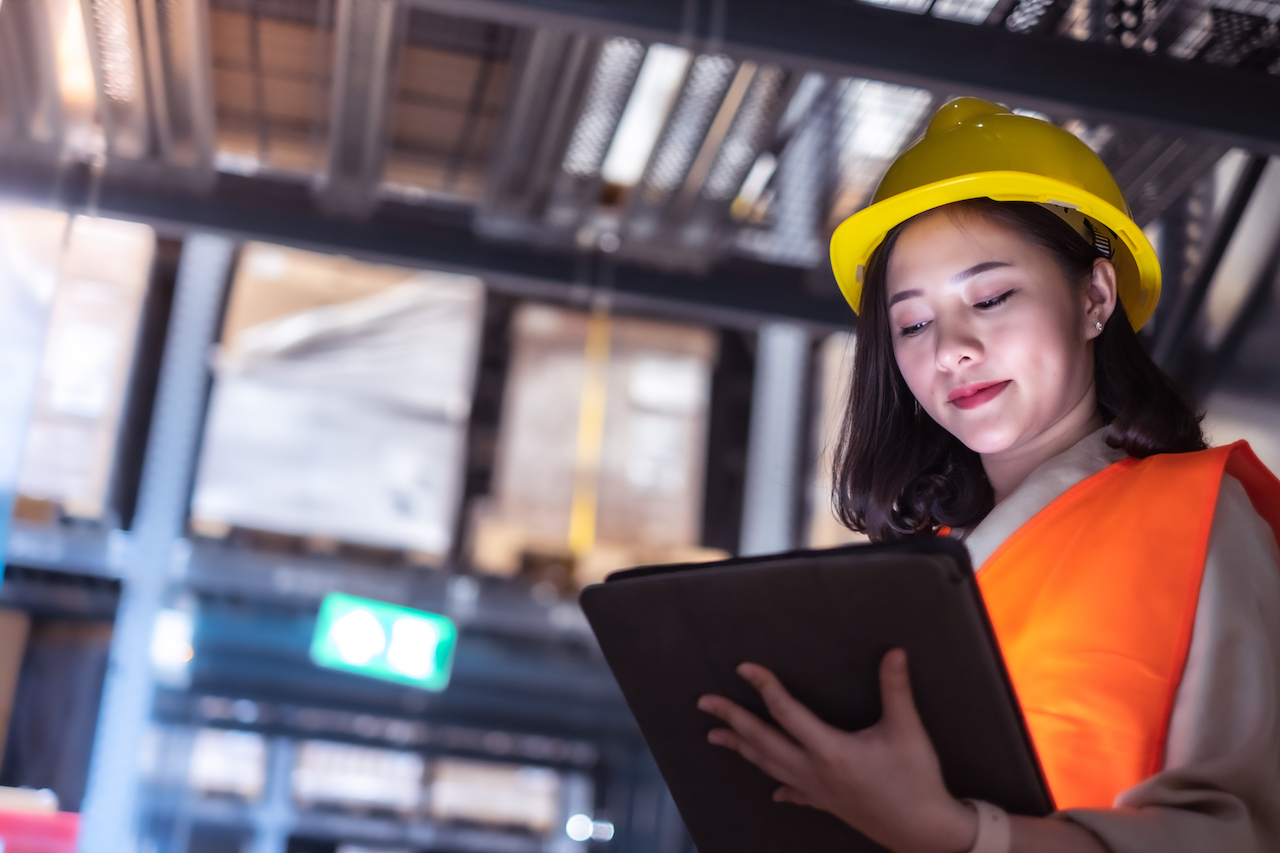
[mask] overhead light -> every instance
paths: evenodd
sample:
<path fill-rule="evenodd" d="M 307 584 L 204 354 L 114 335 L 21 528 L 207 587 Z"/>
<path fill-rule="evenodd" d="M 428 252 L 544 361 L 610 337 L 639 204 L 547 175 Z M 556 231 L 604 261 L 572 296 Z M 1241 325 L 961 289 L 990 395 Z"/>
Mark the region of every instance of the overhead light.
<path fill-rule="evenodd" d="M 630 187 L 639 182 L 678 92 L 691 58 L 690 50 L 658 43 L 649 48 L 601 168 L 601 176 L 609 183 Z"/>
<path fill-rule="evenodd" d="M 150 648 L 150 657 L 156 680 L 165 686 L 182 687 L 189 683 L 189 667 L 194 655 L 193 643 L 194 627 L 194 616 L 189 608 L 171 608 L 162 610 L 157 615 L 153 627 Z"/>
<path fill-rule="evenodd" d="M 929 9 L 934 0 L 862 0 L 870 4 L 918 14 L 923 13 Z"/>
<path fill-rule="evenodd" d="M 853 80 L 844 94 L 844 108 L 842 157 L 847 158 L 890 159 L 896 155 L 906 140 L 906 136 L 917 124 L 930 102 L 930 94 L 924 90 L 867 80 Z"/>
<path fill-rule="evenodd" d="M 838 165 L 839 184 L 829 211 L 831 225 L 841 220 L 862 206 L 883 174 L 889 162 L 908 141 L 908 135 L 919 126 L 932 100 L 930 93 L 924 90 L 868 80 L 849 80 L 840 98 L 841 114 L 839 120 Z"/>
<path fill-rule="evenodd" d="M 76 111 L 92 110 L 96 97 L 96 89 L 80 2 L 71 0 L 65 4 L 65 15 L 61 23 L 58 42 L 57 59 L 59 86 L 64 103 L 69 108 Z M 56 4 L 50 4 L 51 9 L 56 8 Z"/>
<path fill-rule="evenodd" d="M 985 22 L 996 5 L 997 0 L 937 0 L 929 11 L 933 16 L 973 24 L 980 24 Z"/>
<path fill-rule="evenodd" d="M 763 152 L 755 160 L 742 184 L 737 196 L 731 204 L 730 213 L 736 219 L 745 219 L 752 212 L 765 190 L 777 167 L 777 159 L 771 152 Z"/>
<path fill-rule="evenodd" d="M 609 841 L 614 837 L 615 827 L 613 823 L 603 820 L 594 820 L 586 814 L 573 814 L 566 823 L 565 831 L 570 839 L 577 842 L 584 842 L 589 840 L 600 841 Z"/>
<path fill-rule="evenodd" d="M 584 814 L 574 814 L 566 822 L 565 832 L 571 840 L 578 842 L 584 842 L 592 838 L 593 822 L 591 818 Z"/>
<path fill-rule="evenodd" d="M 333 592 L 323 600 L 317 620 L 310 651 L 311 660 L 320 666 L 410 685 L 425 690 L 442 691 L 449 682 L 457 637 L 456 625 L 446 616 Z"/>

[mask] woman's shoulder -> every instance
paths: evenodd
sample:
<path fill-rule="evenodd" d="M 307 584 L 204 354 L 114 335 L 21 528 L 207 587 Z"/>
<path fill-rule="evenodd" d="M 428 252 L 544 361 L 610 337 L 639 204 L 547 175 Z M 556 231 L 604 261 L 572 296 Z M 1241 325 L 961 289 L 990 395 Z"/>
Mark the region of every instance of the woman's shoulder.
<path fill-rule="evenodd" d="M 1280 530 L 1274 530 L 1260 512 L 1245 486 L 1234 474 L 1228 472 L 1223 475 L 1219 488 L 1209 543 L 1210 563 L 1235 567 L 1268 565 L 1274 569 L 1275 582 L 1280 584 Z"/>

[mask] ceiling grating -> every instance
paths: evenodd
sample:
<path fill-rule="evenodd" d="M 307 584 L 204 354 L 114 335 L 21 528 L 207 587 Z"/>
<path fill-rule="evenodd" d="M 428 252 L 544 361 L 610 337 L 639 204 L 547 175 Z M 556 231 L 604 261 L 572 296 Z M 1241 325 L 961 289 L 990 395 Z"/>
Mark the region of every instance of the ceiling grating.
<path fill-rule="evenodd" d="M 637 41 L 629 38 L 614 38 L 606 42 L 601 49 L 582 112 L 576 123 L 563 163 L 564 171 L 572 177 L 588 179 L 598 176 L 635 79 L 645 55 L 644 47 Z"/>
<path fill-rule="evenodd" d="M 384 202 L 466 211 L 482 236 L 572 251 L 593 248 L 643 265 L 698 272 L 734 256 L 799 267 L 820 267 L 831 228 L 867 203 L 890 161 L 921 132 L 932 109 L 953 92 L 789 67 L 702 45 L 642 41 L 632 36 L 442 13 L 433 4 L 400 0 L 87 0 L 81 3 L 5 0 L 0 7 L 0 135 L 6 151 L 53 160 L 105 158 L 108 173 L 142 174 L 148 167 L 202 192 L 226 175 L 293 183 L 330 216 L 369 217 Z M 1280 74 L 1280 3 L 1269 0 L 873 0 L 895 14 L 940 18 L 1009 33 L 1088 41 L 1256 74 Z M 1114 172 L 1141 225 L 1153 221 L 1219 159 L 1227 148 L 1141 127 L 1082 120 L 1079 115 L 1034 113 L 1069 129 L 1097 151 Z M 61 48 L 78 25 L 83 45 L 79 61 Z M 79 24 L 65 9 L 87 10 Z"/>

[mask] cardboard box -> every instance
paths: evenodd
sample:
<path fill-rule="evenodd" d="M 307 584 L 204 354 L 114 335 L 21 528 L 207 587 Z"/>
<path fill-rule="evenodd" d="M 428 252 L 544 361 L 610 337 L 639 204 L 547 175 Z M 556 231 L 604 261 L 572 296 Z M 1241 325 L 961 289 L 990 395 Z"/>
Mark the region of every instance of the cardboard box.
<path fill-rule="evenodd" d="M 578 585 L 598 580 L 609 571 L 638 563 L 721 557 L 722 552 L 699 548 L 710 380 L 718 340 L 710 330 L 690 325 L 605 316 L 529 303 L 518 310 L 513 322 L 513 354 L 504 405 L 492 500 L 478 506 L 473 517 L 473 562 L 484 571 L 509 575 L 559 554 Z M 593 519 L 585 548 L 570 539 L 575 510 Z M 589 344 L 592 323 L 600 336 Z"/>
<path fill-rule="evenodd" d="M 39 383 L 26 438 L 19 490 L 25 498 L 57 504 L 65 515 L 95 520 L 103 518 L 114 470 L 119 429 L 135 353 L 141 309 L 150 278 L 156 240 L 154 230 L 146 225 L 77 215 L 71 222 L 43 351 Z"/>
<path fill-rule="evenodd" d="M 39 367 L 68 219 L 65 213 L 20 206 L 0 205 L 0 540 L 8 526 L 10 505 L 21 473 L 25 440 L 32 404 L 39 381 Z"/>
<path fill-rule="evenodd" d="M 2 766 L 8 738 L 9 723 L 12 715 L 18 682 L 30 627 L 30 618 L 25 612 L 9 608 L 0 608 L 0 766 Z M 5 807 L 0 802 L 0 810 Z"/>
<path fill-rule="evenodd" d="M 193 530 L 213 532 L 239 527 L 416 552 L 439 559 L 451 549 L 462 484 L 466 431 L 483 316 L 483 287 L 479 279 L 371 264 L 263 244 L 250 244 L 241 255 L 215 366 L 215 378 L 193 503 Z"/>
<path fill-rule="evenodd" d="M 854 349 L 854 335 L 838 332 L 830 335 L 820 346 L 817 362 L 818 386 L 817 417 L 814 424 L 814 453 L 809 484 L 809 514 L 806 547 L 823 548 L 870 541 L 865 534 L 856 533 L 843 526 L 836 517 L 833 508 L 833 459 L 845 413 L 851 386 Z"/>

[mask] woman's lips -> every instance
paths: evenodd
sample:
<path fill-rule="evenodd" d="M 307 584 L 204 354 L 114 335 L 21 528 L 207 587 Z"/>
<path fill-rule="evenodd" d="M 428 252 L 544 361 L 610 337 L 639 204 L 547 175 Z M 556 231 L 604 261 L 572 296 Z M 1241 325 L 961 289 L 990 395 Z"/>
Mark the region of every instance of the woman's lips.
<path fill-rule="evenodd" d="M 972 409 L 982 405 L 997 397 L 1010 384 L 1011 380 L 995 382 L 976 383 L 953 390 L 948 396 L 948 401 L 961 409 Z"/>

